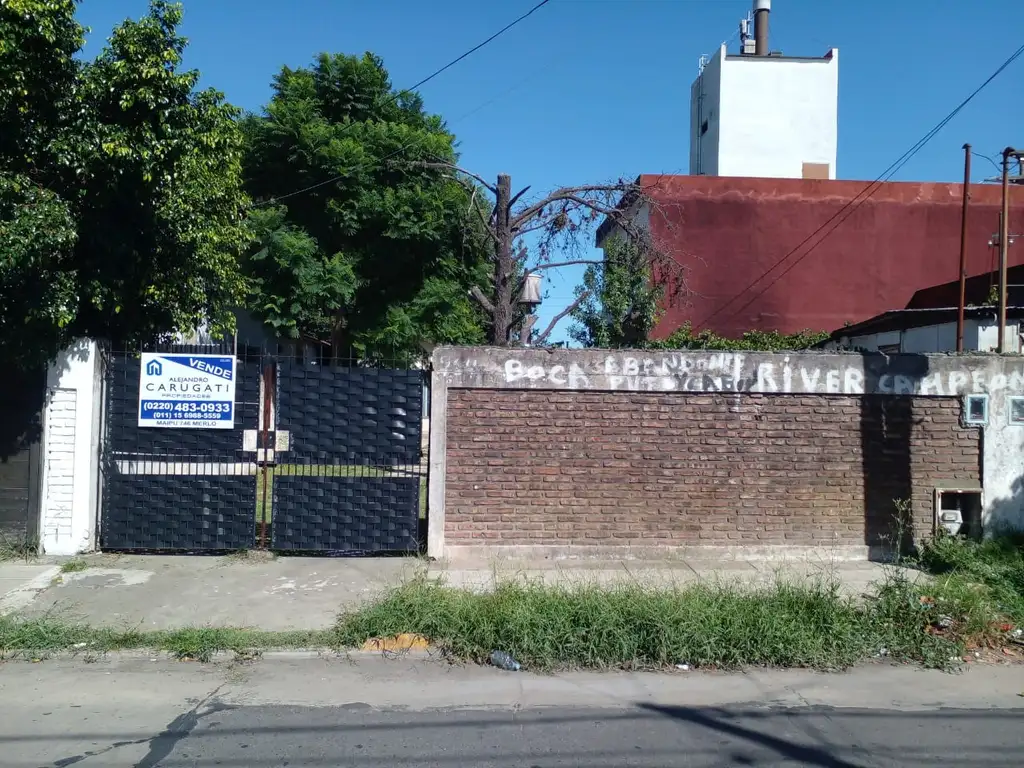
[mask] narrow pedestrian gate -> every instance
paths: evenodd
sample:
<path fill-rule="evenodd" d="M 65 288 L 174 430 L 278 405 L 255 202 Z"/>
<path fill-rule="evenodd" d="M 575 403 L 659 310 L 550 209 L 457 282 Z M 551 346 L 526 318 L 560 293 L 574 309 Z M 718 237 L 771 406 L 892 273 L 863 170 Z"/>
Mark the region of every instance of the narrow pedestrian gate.
<path fill-rule="evenodd" d="M 110 551 L 218 552 L 262 547 L 290 553 L 363 554 L 419 551 L 421 544 L 421 503 L 425 498 L 425 464 L 421 450 L 425 375 L 422 370 L 318 365 L 240 349 L 236 354 L 235 417 L 233 429 L 149 428 L 138 425 L 141 362 L 138 353 L 108 353 L 106 361 L 100 533 L 101 548 Z M 205 347 L 169 348 L 175 354 L 218 352 Z"/>

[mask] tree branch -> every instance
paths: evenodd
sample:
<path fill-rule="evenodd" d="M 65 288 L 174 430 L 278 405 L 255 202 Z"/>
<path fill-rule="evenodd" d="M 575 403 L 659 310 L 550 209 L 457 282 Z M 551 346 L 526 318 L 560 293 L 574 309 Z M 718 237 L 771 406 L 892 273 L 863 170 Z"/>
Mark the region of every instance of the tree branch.
<path fill-rule="evenodd" d="M 473 286 L 469 291 L 469 295 L 478 302 L 485 311 L 490 314 L 493 315 L 495 311 L 494 305 L 477 286 Z"/>
<path fill-rule="evenodd" d="M 530 272 L 535 272 L 543 270 L 576 265 L 599 265 L 605 262 L 600 259 L 579 259 L 560 262 L 539 264 L 529 269 Z"/>
<path fill-rule="evenodd" d="M 531 188 L 529 184 L 513 196 L 509 202 L 510 208 Z"/>
<path fill-rule="evenodd" d="M 543 199 L 524 209 L 514 216 L 511 223 L 514 229 L 534 216 L 546 207 L 558 201 L 569 200 L 585 205 L 593 210 L 610 215 L 614 212 L 620 212 L 616 208 L 594 201 L 587 200 L 582 196 L 592 193 L 601 193 L 605 194 L 620 193 L 626 194 L 635 187 L 630 184 L 614 184 L 610 185 L 588 185 L 573 187 L 563 187 L 553 192 Z"/>
<path fill-rule="evenodd" d="M 495 242 L 497 242 L 497 236 L 495 234 L 488 218 L 480 207 L 476 205 L 476 196 L 478 189 L 474 185 L 470 201 L 470 206 L 478 215 L 485 230 L 491 239 Z"/>
<path fill-rule="evenodd" d="M 558 323 L 573 311 L 585 300 L 590 296 L 590 290 L 584 290 L 568 307 L 554 317 L 543 332 L 536 338 L 535 345 L 540 345 L 544 344 Z"/>
<path fill-rule="evenodd" d="M 438 169 L 446 169 L 455 171 L 475 180 L 487 189 L 493 194 L 497 194 L 495 186 L 487 182 L 480 176 L 462 168 L 452 163 L 444 162 L 421 162 L 411 163 L 415 166 Z"/>

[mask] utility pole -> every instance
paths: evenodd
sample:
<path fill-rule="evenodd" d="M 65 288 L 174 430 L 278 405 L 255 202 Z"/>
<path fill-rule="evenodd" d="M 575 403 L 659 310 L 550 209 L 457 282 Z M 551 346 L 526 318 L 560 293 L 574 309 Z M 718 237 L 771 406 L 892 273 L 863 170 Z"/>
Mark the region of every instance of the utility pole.
<path fill-rule="evenodd" d="M 494 221 L 495 239 L 495 282 L 494 286 L 496 298 L 493 309 L 494 334 L 499 344 L 505 346 L 509 342 L 512 318 L 510 312 L 513 305 L 513 236 L 511 224 L 511 177 L 506 174 L 499 174 L 495 190 L 495 217 Z"/>
<path fill-rule="evenodd" d="M 956 337 L 956 350 L 958 354 L 963 353 L 966 277 L 966 258 L 967 222 L 970 194 L 971 148 L 970 143 L 964 143 L 963 148 L 965 155 L 964 178 L 962 196 L 962 213 L 959 258 L 959 292 Z"/>

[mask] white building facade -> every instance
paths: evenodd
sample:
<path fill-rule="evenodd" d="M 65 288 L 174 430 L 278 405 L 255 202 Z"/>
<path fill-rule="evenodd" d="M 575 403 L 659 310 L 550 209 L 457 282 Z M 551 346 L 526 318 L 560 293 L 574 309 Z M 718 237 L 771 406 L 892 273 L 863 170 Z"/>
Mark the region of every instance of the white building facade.
<path fill-rule="evenodd" d="M 838 49 L 833 48 L 820 58 L 791 57 L 779 55 L 729 54 L 724 43 L 713 57 L 702 63 L 701 71 L 691 88 L 690 147 L 689 174 L 694 175 L 750 177 L 836 179 L 837 174 L 838 112 Z"/>

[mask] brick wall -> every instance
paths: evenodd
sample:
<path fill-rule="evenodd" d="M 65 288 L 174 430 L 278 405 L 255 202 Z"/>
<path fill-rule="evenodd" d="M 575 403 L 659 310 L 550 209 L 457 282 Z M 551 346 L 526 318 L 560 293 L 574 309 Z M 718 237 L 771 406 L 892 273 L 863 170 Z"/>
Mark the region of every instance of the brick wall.
<path fill-rule="evenodd" d="M 750 545 L 876 544 L 891 531 L 894 498 L 911 498 L 915 533 L 930 533 L 933 526 L 933 489 L 936 484 L 980 486 L 979 431 L 959 427 L 960 403 L 957 398 L 872 395 L 862 396 L 587 392 L 451 388 L 448 393 L 445 538 L 448 545 Z"/>

